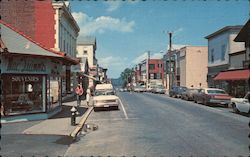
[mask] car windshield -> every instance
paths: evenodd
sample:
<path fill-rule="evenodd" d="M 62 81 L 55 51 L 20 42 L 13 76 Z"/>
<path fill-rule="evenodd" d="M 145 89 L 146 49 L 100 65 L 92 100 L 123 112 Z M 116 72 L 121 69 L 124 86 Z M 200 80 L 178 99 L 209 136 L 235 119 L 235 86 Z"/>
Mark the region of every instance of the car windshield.
<path fill-rule="evenodd" d="M 186 91 L 188 89 L 185 87 L 180 87 L 179 90 L 182 91 Z"/>
<path fill-rule="evenodd" d="M 106 95 L 115 95 L 114 91 L 107 91 L 103 90 L 99 90 L 95 92 L 95 96 Z"/>
<path fill-rule="evenodd" d="M 226 92 L 222 90 L 207 90 L 207 93 L 212 94 L 226 94 Z"/>

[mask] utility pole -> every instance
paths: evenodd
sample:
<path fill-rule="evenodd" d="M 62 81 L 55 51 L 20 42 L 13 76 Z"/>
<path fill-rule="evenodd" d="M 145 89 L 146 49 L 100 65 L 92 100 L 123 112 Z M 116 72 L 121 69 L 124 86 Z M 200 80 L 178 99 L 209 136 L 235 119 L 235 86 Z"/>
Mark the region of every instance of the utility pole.
<path fill-rule="evenodd" d="M 147 83 L 146 81 L 147 87 L 148 90 L 149 86 L 149 65 L 150 55 L 150 51 L 147 51 L 147 55 L 146 68 L 146 72 L 147 78 L 146 76 L 147 81 L 146 79 Z"/>
<path fill-rule="evenodd" d="M 171 58 L 172 54 L 171 55 L 172 47 L 172 32 L 169 32 L 169 49 L 168 53 L 169 57 L 169 69 L 168 67 L 169 71 L 169 90 L 171 90 L 172 86 L 172 68 L 171 70 L 172 66 L 172 62 Z"/>

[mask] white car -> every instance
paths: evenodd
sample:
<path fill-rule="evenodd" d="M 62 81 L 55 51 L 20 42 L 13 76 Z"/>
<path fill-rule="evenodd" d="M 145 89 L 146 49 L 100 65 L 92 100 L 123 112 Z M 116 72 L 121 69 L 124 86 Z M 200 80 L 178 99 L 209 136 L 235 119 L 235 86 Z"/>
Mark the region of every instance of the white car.
<path fill-rule="evenodd" d="M 250 92 L 248 92 L 245 96 L 244 98 L 231 98 L 231 102 L 230 104 L 234 111 L 234 112 L 239 113 L 239 112 L 250 113 L 250 101 L 249 103 L 250 97 Z"/>
<path fill-rule="evenodd" d="M 119 108 L 119 97 L 116 96 L 113 90 L 96 90 L 95 92 L 95 96 L 93 97 L 93 101 L 94 111 L 98 110 L 96 109 L 99 108 L 108 108 L 112 107 L 118 110 Z"/>

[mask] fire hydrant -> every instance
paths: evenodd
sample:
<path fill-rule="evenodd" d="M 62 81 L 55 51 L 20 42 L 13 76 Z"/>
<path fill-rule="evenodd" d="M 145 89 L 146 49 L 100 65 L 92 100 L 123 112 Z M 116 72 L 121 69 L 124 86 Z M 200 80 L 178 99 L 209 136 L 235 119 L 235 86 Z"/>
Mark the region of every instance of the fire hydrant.
<path fill-rule="evenodd" d="M 73 106 L 70 111 L 71 111 L 71 125 L 74 126 L 76 125 L 76 113 L 77 111 L 75 107 Z"/>

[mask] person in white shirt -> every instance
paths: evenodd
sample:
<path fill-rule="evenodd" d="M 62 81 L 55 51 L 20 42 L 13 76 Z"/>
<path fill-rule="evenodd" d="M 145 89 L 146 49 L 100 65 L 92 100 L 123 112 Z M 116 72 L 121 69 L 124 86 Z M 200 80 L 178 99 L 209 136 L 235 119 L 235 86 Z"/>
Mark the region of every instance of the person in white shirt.
<path fill-rule="evenodd" d="M 86 92 L 86 98 L 87 106 L 89 106 L 90 99 L 91 93 L 90 87 L 89 86 Z"/>

